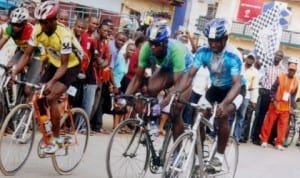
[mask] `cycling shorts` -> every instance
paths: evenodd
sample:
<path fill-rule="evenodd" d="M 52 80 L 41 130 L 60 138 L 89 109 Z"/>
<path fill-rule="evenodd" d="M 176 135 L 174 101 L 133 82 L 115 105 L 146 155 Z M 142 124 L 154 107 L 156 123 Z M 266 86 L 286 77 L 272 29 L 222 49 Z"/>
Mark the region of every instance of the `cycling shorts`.
<path fill-rule="evenodd" d="M 77 76 L 80 70 L 80 65 L 77 65 L 77 66 L 69 68 L 68 68 L 66 72 L 58 81 L 62 83 L 68 88 L 71 84 L 77 80 Z M 46 83 L 52 79 L 56 72 L 58 68 L 51 64 L 45 70 L 45 72 L 41 78 L 40 82 L 42 83 Z"/>
<path fill-rule="evenodd" d="M 223 89 L 212 85 L 207 91 L 206 94 L 206 99 L 213 105 L 215 102 L 220 103 L 224 100 L 231 88 Z M 242 87 L 241 85 L 240 93 L 243 97 L 245 96 L 246 88 L 244 84 Z"/>

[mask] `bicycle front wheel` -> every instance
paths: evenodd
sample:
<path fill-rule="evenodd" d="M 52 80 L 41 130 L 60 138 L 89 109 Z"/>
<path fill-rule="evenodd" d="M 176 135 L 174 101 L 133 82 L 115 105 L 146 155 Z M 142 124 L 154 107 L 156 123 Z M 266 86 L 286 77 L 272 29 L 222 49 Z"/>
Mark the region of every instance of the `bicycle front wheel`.
<path fill-rule="evenodd" d="M 2 126 L 0 133 L 0 169 L 3 174 L 8 175 L 13 175 L 24 165 L 30 154 L 33 144 L 35 132 L 35 123 L 32 116 L 32 109 L 30 105 L 26 104 L 22 104 L 15 106 L 7 116 Z"/>
<path fill-rule="evenodd" d="M 124 178 L 143 177 L 146 173 L 149 161 L 150 152 L 149 151 L 148 141 L 145 136 L 144 129 L 140 124 L 140 121 L 133 119 L 127 119 L 119 124 L 115 129 L 110 139 L 109 144 L 107 149 L 106 160 L 106 167 L 108 174 L 109 178 Z"/>
<path fill-rule="evenodd" d="M 225 174 L 220 177 L 224 178 L 234 178 L 235 176 L 236 171 L 238 162 L 238 155 L 239 157 L 238 148 L 238 144 L 234 137 L 229 137 L 229 138 L 224 155 L 224 159 L 223 168 L 221 169 L 225 170 Z"/>
<path fill-rule="evenodd" d="M 55 169 L 59 174 L 64 175 L 70 174 L 74 169 L 78 166 L 82 159 L 87 147 L 89 135 L 89 129 L 90 129 L 88 116 L 83 109 L 79 108 L 72 108 L 72 118 L 67 114 L 64 115 L 61 120 L 61 127 L 60 134 L 63 141 L 64 146 L 52 155 L 52 162 Z M 82 128 L 86 128 L 84 132 L 80 132 Z"/>
<path fill-rule="evenodd" d="M 162 172 L 162 177 L 167 178 L 187 177 L 191 177 L 191 174 L 193 166 L 195 156 L 195 147 L 193 143 L 196 140 L 193 140 L 193 136 L 192 132 L 185 132 L 179 137 L 177 139 L 171 149 L 164 165 L 163 174 Z"/>

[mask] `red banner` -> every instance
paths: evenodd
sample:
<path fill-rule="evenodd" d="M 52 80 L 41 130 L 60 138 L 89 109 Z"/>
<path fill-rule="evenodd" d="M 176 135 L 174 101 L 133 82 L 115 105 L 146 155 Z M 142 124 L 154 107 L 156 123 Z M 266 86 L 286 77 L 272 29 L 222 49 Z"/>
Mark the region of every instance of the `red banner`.
<path fill-rule="evenodd" d="M 238 11 L 237 20 L 244 22 L 247 22 L 251 20 L 257 16 L 261 14 L 263 5 L 263 0 L 240 0 L 239 10 Z"/>

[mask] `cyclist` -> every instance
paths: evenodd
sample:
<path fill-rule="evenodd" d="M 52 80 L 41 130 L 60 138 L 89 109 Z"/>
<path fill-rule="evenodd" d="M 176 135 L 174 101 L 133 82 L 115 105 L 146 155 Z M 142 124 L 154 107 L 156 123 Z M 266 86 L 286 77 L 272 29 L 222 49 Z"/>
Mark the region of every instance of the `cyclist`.
<path fill-rule="evenodd" d="M 169 40 L 170 30 L 165 20 L 161 20 L 152 25 L 148 30 L 147 35 L 149 41 L 144 43 L 140 50 L 139 58 L 138 63 L 138 67 L 135 75 L 131 81 L 126 91 L 126 94 L 131 94 L 135 92 L 139 89 L 141 89 L 143 79 L 146 68 L 150 62 L 155 63 L 158 67 L 153 74 L 149 79 L 147 88 L 150 95 L 156 97 L 159 92 L 163 90 L 177 85 L 184 74 L 189 68 L 192 62 L 192 55 L 188 51 L 186 47 L 178 41 L 170 39 Z M 172 113 L 176 118 L 172 118 L 173 130 L 173 138 L 175 139 L 184 131 L 183 121 L 181 118 L 182 107 L 180 104 L 179 108 L 174 109 L 177 113 Z M 168 103 L 170 97 L 167 97 L 161 101 L 158 106 L 161 108 L 165 107 Z M 187 91 L 182 94 L 182 97 L 188 97 L 190 91 Z"/>
<path fill-rule="evenodd" d="M 206 97 L 210 103 L 219 102 L 216 117 L 219 126 L 218 133 L 217 153 L 215 155 L 210 164 L 211 165 L 210 170 L 220 172 L 224 158 L 224 152 L 230 134 L 229 127 L 229 118 L 236 110 L 242 102 L 242 97 L 237 97 L 239 93 L 245 91 L 245 87 L 241 87 L 245 83 L 241 76 L 242 61 L 242 57 L 238 50 L 228 42 L 228 22 L 223 18 L 216 18 L 207 23 L 204 30 L 204 34 L 208 39 L 209 46 L 203 47 L 198 50 L 195 55 L 193 64 L 188 74 L 182 78 L 179 91 L 184 91 L 187 87 L 191 85 L 193 78 L 197 72 L 198 69 L 203 65 L 208 67 L 212 84 L 210 88 L 207 90 Z"/>
<path fill-rule="evenodd" d="M 12 73 L 13 77 L 21 71 L 28 62 L 35 48 L 40 44 L 45 47 L 49 61 L 49 66 L 41 78 L 40 83 L 46 83 L 45 95 L 50 109 L 51 119 L 53 127 L 52 126 L 53 135 L 50 139 L 50 144 L 47 145 L 44 152 L 50 154 L 58 150 L 62 142 L 59 136 L 60 124 L 60 114 L 58 106 L 58 100 L 61 95 L 65 93 L 70 84 L 76 80 L 76 77 L 80 69 L 80 61 L 82 54 L 82 49 L 70 30 L 56 21 L 56 17 L 58 9 L 58 4 L 54 1 L 45 1 L 38 6 L 35 10 L 35 18 L 38 20 L 39 24 L 35 26 L 34 31 L 29 42 L 29 44 L 20 60 L 16 66 Z"/>
<path fill-rule="evenodd" d="M 17 48 L 14 55 L 10 61 L 9 60 L 8 65 L 12 65 L 17 63 L 22 55 L 24 54 L 24 52 L 28 45 L 28 41 L 30 38 L 33 32 L 33 26 L 29 23 L 27 22 L 29 15 L 28 10 L 22 7 L 13 10 L 11 13 L 9 22 L 5 29 L 4 29 L 2 38 L 0 40 L 0 50 L 5 45 L 10 38 L 12 38 L 15 43 L 17 47 Z M 39 72 L 41 68 L 42 64 L 38 59 L 34 58 L 33 58 L 29 64 L 29 67 L 25 77 L 26 80 L 32 83 L 38 83 L 39 79 Z M 26 95 L 29 95 L 31 92 L 31 87 L 26 86 L 24 90 Z M 39 50 L 35 50 L 35 56 L 38 56 Z M 31 57 L 34 55 L 30 56 Z"/>

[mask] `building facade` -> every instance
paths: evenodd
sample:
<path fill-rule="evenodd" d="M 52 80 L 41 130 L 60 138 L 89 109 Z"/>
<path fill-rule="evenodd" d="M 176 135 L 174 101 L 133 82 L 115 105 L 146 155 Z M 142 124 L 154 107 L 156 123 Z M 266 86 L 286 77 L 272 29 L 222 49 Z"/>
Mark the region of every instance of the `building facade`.
<path fill-rule="evenodd" d="M 230 41 L 236 45 L 236 46 L 250 51 L 254 49 L 254 43 L 251 32 L 249 24 L 246 22 L 242 22 L 237 20 L 238 13 L 240 6 L 241 0 L 188 0 L 192 4 L 189 11 L 186 11 L 186 16 L 185 25 L 187 29 L 192 32 L 199 34 L 199 43 L 200 45 L 206 42 L 206 38 L 202 35 L 202 31 L 206 22 L 213 18 L 218 17 L 223 17 L 227 19 L 231 22 L 231 30 Z M 300 0 L 284 0 L 280 2 L 287 3 L 289 9 L 292 13 L 291 17 L 289 17 L 289 23 L 283 31 L 280 48 L 284 51 L 287 56 L 291 56 L 300 57 L 300 25 L 299 21 L 300 15 Z M 267 4 L 273 1 L 266 0 L 262 3 Z"/>

